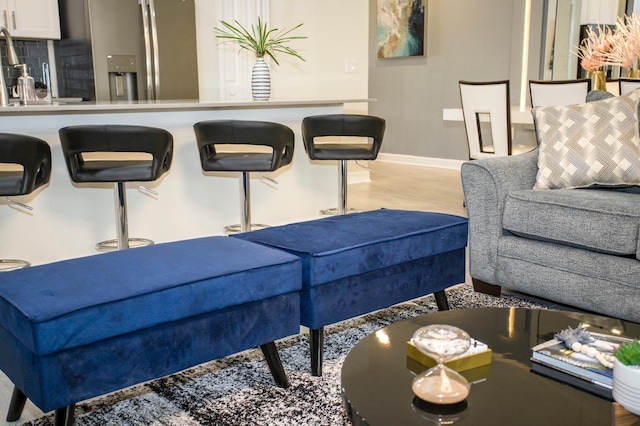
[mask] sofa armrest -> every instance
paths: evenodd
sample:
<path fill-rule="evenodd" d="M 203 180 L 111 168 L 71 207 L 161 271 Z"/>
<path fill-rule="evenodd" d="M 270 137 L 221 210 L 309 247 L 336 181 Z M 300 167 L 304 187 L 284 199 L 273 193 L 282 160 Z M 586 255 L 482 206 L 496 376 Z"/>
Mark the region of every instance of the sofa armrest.
<path fill-rule="evenodd" d="M 505 199 L 509 192 L 524 189 L 532 189 L 536 178 L 537 170 L 538 148 L 528 153 L 513 156 L 476 160 L 463 163 L 461 170 L 462 183 L 469 224 L 469 236 L 468 240 L 469 254 L 469 271 L 472 278 L 478 279 L 490 284 L 498 285 L 496 280 L 497 244 L 499 236 L 504 234 L 502 223 Z"/>

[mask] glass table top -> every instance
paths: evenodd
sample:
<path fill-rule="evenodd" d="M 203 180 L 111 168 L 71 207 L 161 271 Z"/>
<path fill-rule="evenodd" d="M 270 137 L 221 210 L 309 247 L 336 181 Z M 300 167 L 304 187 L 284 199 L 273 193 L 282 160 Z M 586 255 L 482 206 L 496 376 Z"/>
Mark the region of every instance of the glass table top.
<path fill-rule="evenodd" d="M 488 308 L 445 311 L 419 316 L 384 327 L 361 340 L 346 357 L 341 371 L 341 386 L 346 410 L 355 425 L 369 425 L 373 426 L 446 424 L 477 425 L 640 425 L 640 418 L 626 411 L 618 404 L 531 371 L 531 347 L 553 338 L 553 334 L 567 327 L 587 326 L 590 331 L 611 334 L 617 330 L 627 337 L 640 338 L 640 325 L 615 319 L 582 313 L 516 308 Z M 474 338 L 486 343 L 493 351 L 491 365 L 476 369 L 469 396 L 464 404 L 449 409 L 448 413 L 434 413 L 434 407 L 426 406 L 413 395 L 411 388 L 412 379 L 427 368 L 407 357 L 406 343 L 417 329 L 428 324 L 448 324 L 462 328 Z"/>

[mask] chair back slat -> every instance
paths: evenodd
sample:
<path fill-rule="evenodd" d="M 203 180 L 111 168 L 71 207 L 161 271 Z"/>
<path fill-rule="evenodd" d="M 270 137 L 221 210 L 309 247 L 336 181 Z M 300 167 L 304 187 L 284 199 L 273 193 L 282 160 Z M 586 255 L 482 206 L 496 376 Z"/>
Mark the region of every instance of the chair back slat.
<path fill-rule="evenodd" d="M 468 143 L 470 160 L 490 157 L 511 155 L 512 146 L 511 131 L 509 81 L 481 82 L 459 81 L 463 114 Z M 490 150 L 486 144 L 487 135 L 483 130 L 486 122 L 490 128 L 489 134 L 494 149 Z"/>
<path fill-rule="evenodd" d="M 553 106 L 571 105 L 585 103 L 587 95 L 591 89 L 591 79 L 577 79 L 575 80 L 530 80 L 529 85 L 532 107 Z"/>
<path fill-rule="evenodd" d="M 619 91 L 620 95 L 623 95 L 628 93 L 639 88 L 640 88 L 640 79 L 619 78 L 621 79 L 618 80 L 619 86 Z"/>

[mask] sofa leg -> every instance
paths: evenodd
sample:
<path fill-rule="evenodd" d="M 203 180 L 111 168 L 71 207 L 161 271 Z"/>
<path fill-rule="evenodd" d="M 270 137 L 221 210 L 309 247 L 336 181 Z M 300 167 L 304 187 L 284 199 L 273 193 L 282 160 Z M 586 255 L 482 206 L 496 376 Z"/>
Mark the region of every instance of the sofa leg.
<path fill-rule="evenodd" d="M 54 417 L 54 426 L 73 426 L 75 421 L 75 417 L 74 412 L 75 408 L 75 404 L 70 404 L 69 406 L 55 410 Z"/>
<path fill-rule="evenodd" d="M 319 329 L 310 329 L 310 339 L 311 361 L 311 371 L 313 376 L 322 376 L 323 351 L 324 343 L 324 328 L 320 327 Z"/>
<path fill-rule="evenodd" d="M 445 311 L 450 309 L 448 302 L 447 296 L 445 291 L 444 289 L 433 293 L 439 311 Z"/>
<path fill-rule="evenodd" d="M 487 294 L 493 296 L 500 297 L 501 293 L 501 286 L 490 284 L 476 278 L 472 278 L 473 287 L 475 292 Z"/>
<path fill-rule="evenodd" d="M 27 399 L 26 395 L 17 387 L 15 385 L 12 394 L 6 419 L 7 422 L 12 422 L 16 421 L 20 418 Z"/>
<path fill-rule="evenodd" d="M 289 383 L 284 369 L 281 362 L 277 349 L 274 342 L 271 342 L 260 346 L 267 363 L 277 385 L 283 388 L 289 387 Z"/>

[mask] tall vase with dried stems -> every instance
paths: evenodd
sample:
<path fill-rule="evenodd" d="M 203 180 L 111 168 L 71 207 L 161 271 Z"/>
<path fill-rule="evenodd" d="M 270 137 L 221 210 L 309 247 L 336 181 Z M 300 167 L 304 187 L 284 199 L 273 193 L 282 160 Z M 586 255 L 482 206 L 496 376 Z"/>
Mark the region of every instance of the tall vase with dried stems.
<path fill-rule="evenodd" d="M 606 82 L 606 76 L 604 71 L 600 70 L 592 70 L 588 72 L 588 76 L 591 80 L 591 89 L 596 90 L 607 91 Z"/>

